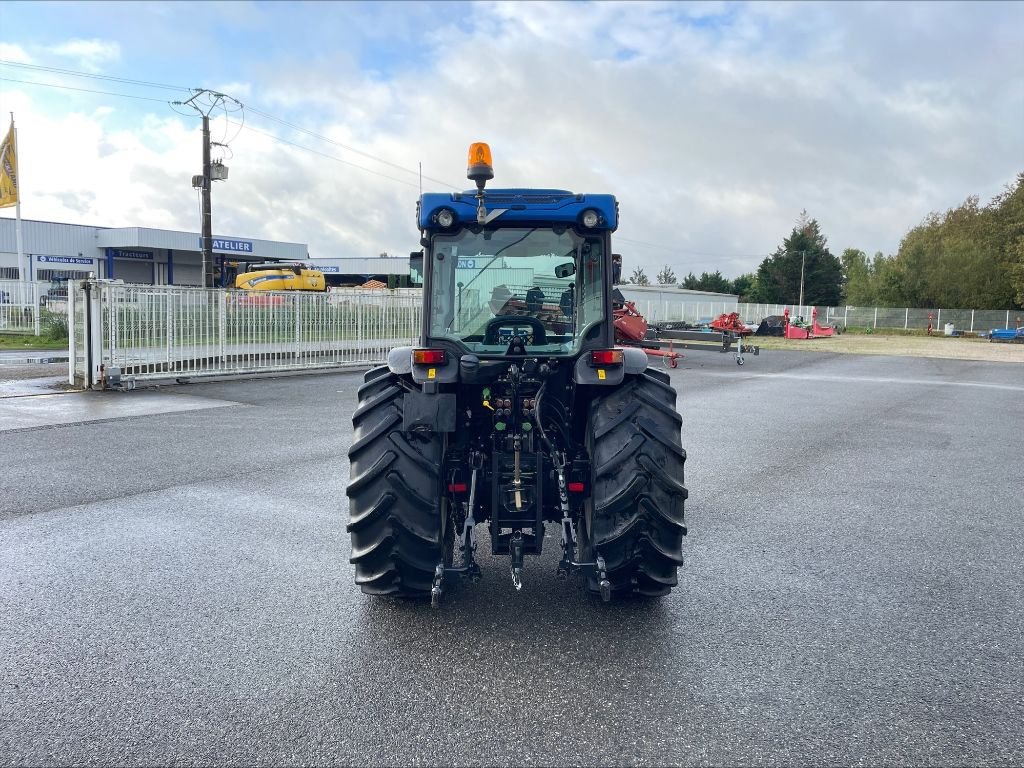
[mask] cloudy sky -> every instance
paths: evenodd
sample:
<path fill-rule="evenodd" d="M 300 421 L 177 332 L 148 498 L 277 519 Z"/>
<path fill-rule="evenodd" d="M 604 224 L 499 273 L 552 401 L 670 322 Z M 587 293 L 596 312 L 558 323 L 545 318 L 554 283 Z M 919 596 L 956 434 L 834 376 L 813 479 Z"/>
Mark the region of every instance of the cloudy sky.
<path fill-rule="evenodd" d="M 487 140 L 493 149 L 497 186 L 555 187 L 618 195 L 622 218 L 617 245 L 629 267 L 672 265 L 677 274 L 719 269 L 729 277 L 751 270 L 788 235 L 802 208 L 819 221 L 835 254 L 847 247 L 894 253 L 903 235 L 929 212 L 955 206 L 971 193 L 988 200 L 1024 169 L 1024 3 L 472 3 L 0 3 L 0 116 L 14 111 L 19 133 L 24 218 L 91 224 L 199 230 L 198 202 L 190 178 L 202 169 L 199 119 L 166 102 L 186 100 L 192 87 L 216 89 L 245 106 L 215 113 L 213 139 L 223 142 L 231 179 L 214 187 L 214 231 L 218 234 L 307 242 L 313 257 L 403 254 L 417 246 L 414 212 L 421 162 L 425 192 L 464 188 L 467 144 Z"/>

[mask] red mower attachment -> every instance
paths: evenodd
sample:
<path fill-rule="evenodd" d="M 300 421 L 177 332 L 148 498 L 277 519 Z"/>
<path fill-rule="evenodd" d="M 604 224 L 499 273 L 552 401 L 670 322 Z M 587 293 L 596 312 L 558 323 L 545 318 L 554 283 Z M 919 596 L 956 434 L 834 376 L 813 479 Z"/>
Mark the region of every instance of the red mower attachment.
<path fill-rule="evenodd" d="M 835 329 L 829 326 L 822 326 L 817 323 L 817 309 L 816 307 L 812 309 L 812 331 L 814 336 L 819 336 L 826 337 L 835 335 Z"/>
<path fill-rule="evenodd" d="M 799 326 L 791 322 L 789 308 L 785 307 L 783 312 L 784 322 L 784 337 L 788 339 L 807 339 L 811 337 L 810 331 L 805 327 Z"/>
<path fill-rule="evenodd" d="M 788 307 L 783 311 L 784 323 L 784 337 L 788 339 L 807 339 L 821 337 L 830 337 L 835 335 L 835 329 L 831 327 L 819 325 L 817 321 L 817 308 L 812 308 L 812 324 L 808 326 L 804 323 L 798 324 L 790 321 Z"/>
<path fill-rule="evenodd" d="M 753 330 L 740 319 L 739 312 L 728 313 L 724 313 L 718 316 L 715 320 L 710 323 L 710 327 L 721 332 L 730 332 L 737 335 L 744 336 L 752 334 Z"/>
<path fill-rule="evenodd" d="M 678 361 L 683 355 L 674 351 L 672 342 L 668 341 L 668 350 L 662 349 L 660 344 L 646 340 L 649 324 L 631 301 L 624 301 L 623 303 L 613 302 L 613 325 L 615 332 L 615 341 L 617 345 L 641 347 L 648 355 L 662 358 L 666 367 L 677 368 Z"/>

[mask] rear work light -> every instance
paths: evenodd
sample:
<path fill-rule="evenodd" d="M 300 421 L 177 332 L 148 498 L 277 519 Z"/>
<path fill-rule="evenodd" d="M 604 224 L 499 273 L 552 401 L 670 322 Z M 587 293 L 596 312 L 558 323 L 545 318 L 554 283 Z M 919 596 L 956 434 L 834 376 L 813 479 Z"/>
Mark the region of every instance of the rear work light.
<path fill-rule="evenodd" d="M 414 364 L 423 365 L 443 365 L 446 361 L 446 352 L 442 349 L 415 349 L 412 354 L 412 359 Z"/>
<path fill-rule="evenodd" d="M 609 350 L 595 350 L 591 352 L 591 365 L 595 367 L 600 366 L 615 366 L 623 364 L 624 354 L 622 349 L 611 349 Z"/>

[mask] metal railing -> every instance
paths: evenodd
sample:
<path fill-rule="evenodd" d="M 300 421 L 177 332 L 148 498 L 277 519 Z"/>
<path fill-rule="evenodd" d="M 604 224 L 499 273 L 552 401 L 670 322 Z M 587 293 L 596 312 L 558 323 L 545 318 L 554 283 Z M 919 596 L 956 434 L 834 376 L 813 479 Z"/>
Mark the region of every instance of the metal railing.
<path fill-rule="evenodd" d="M 67 304 L 66 291 L 63 286 L 44 281 L 34 281 L 0 280 L 0 333 L 40 335 L 47 313 L 64 314 Z"/>
<path fill-rule="evenodd" d="M 173 286 L 128 285 L 106 279 L 69 283 L 70 292 L 66 306 L 69 335 L 69 375 L 72 382 L 93 386 L 114 369 L 138 380 L 175 379 L 236 374 L 368 366 L 382 362 L 394 346 L 414 344 L 421 326 L 422 294 L 420 289 L 371 290 L 342 288 L 325 294 L 306 292 L 253 292 Z M 930 320 L 939 333 L 946 322 L 968 332 L 1019 325 L 1024 312 L 901 308 L 818 307 L 818 323 L 884 329 L 924 329 Z M 651 322 L 703 322 L 725 312 L 737 311 L 750 324 L 789 308 L 791 316 L 809 319 L 814 308 L 806 306 L 679 301 L 661 305 L 649 315 L 643 299 L 636 306 Z M 34 292 L 51 286 L 44 283 L 20 293 L 11 305 L 24 311 L 30 302 L 39 303 Z"/>
<path fill-rule="evenodd" d="M 803 317 L 810 322 L 813 310 L 817 309 L 819 324 L 887 330 L 925 330 L 930 322 L 934 330 L 940 331 L 949 322 L 957 328 L 971 333 L 999 328 L 1013 328 L 1024 324 L 1024 310 L 992 310 L 925 308 L 899 308 L 842 306 L 837 307 L 758 304 L 740 303 L 736 310 L 744 321 L 756 324 L 765 317 L 773 315 L 782 315 L 788 307 L 791 317 Z"/>
<path fill-rule="evenodd" d="M 138 381 L 370 365 L 383 361 L 392 347 L 414 343 L 420 329 L 422 297 L 420 290 L 374 290 L 352 289 L 328 293 L 292 292 L 250 292 L 169 286 L 128 285 L 98 280 L 75 284 L 68 318 L 72 340 L 68 372 L 73 380 L 91 387 L 114 368 Z"/>

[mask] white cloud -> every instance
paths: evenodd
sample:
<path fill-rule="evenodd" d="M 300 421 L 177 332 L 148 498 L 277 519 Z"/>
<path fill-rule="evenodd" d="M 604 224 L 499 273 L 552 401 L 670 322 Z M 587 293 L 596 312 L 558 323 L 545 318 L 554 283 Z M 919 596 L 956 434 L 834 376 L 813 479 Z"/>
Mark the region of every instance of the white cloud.
<path fill-rule="evenodd" d="M 24 48 L 23 46 L 16 44 L 0 42 L 0 59 L 20 63 L 32 63 L 32 58 Z"/>
<path fill-rule="evenodd" d="M 101 71 L 103 65 L 116 61 L 120 58 L 121 53 L 120 44 L 114 41 L 95 39 L 74 39 L 49 47 L 48 52 L 58 56 L 73 59 L 80 68 L 88 72 L 96 73 Z"/>

